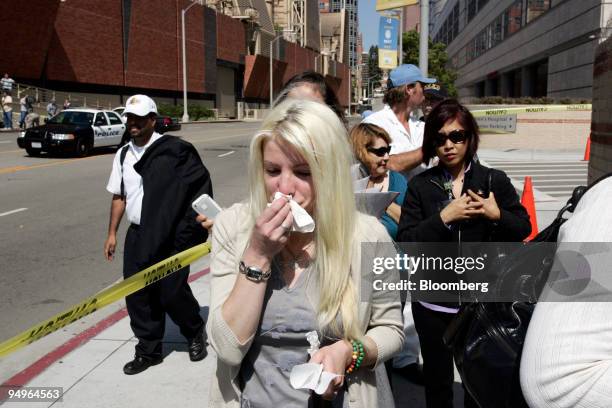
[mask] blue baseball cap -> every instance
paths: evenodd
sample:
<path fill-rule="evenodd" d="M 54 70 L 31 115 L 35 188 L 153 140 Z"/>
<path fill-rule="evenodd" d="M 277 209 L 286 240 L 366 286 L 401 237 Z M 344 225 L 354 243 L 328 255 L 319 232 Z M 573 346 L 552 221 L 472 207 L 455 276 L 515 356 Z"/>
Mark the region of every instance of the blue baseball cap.
<path fill-rule="evenodd" d="M 437 80 L 433 78 L 428 78 L 423 75 L 420 69 L 416 66 L 412 64 L 403 64 L 396 68 L 391 71 L 389 75 L 388 86 L 389 90 L 391 88 L 409 84 L 413 84 L 417 82 L 426 83 L 435 83 Z"/>

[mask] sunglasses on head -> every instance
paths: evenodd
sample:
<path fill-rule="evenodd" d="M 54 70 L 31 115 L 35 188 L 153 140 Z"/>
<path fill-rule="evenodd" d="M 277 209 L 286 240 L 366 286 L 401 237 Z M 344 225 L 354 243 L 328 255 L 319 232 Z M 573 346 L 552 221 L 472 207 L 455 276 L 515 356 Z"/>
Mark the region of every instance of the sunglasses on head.
<path fill-rule="evenodd" d="M 436 139 L 436 146 L 443 146 L 448 138 L 452 143 L 457 144 L 465 143 L 467 139 L 468 135 L 464 130 L 454 130 L 447 134 L 442 133 L 438 133 Z"/>
<path fill-rule="evenodd" d="M 385 155 L 390 153 L 391 147 L 389 146 L 385 146 L 387 147 L 373 148 L 367 148 L 367 151 L 372 153 L 379 157 L 384 157 Z"/>

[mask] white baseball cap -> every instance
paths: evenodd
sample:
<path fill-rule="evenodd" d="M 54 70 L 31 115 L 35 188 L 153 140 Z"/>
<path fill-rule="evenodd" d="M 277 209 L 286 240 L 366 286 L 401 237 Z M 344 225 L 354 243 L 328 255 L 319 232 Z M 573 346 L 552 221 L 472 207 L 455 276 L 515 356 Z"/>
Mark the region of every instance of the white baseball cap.
<path fill-rule="evenodd" d="M 150 113 L 158 114 L 157 108 L 155 102 L 149 97 L 145 95 L 137 94 L 139 95 L 134 95 L 128 98 L 126 102 L 126 107 L 122 115 L 126 115 L 129 113 L 139 116 L 146 116 Z"/>

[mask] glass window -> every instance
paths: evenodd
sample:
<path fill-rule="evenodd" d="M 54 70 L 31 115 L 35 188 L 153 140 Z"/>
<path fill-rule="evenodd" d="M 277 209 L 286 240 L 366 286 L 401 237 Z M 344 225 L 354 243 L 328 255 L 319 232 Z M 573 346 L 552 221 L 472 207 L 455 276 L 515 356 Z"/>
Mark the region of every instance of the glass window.
<path fill-rule="evenodd" d="M 501 15 L 495 19 L 492 24 L 492 46 L 494 46 L 498 44 L 502 41 L 503 37 L 502 36 L 502 17 Z"/>
<path fill-rule="evenodd" d="M 510 35 L 520 30 L 522 23 L 522 1 L 518 0 L 509 7 L 503 14 L 503 22 L 504 28 L 503 33 L 504 33 L 503 37 L 505 38 Z"/>
<path fill-rule="evenodd" d="M 120 125 L 123 123 L 117 114 L 113 112 L 106 112 L 110 121 L 110 124 L 113 125 Z"/>
<path fill-rule="evenodd" d="M 550 9 L 551 4 L 550 0 L 527 0 L 527 7 L 526 24 L 532 21 L 540 16 Z"/>
<path fill-rule="evenodd" d="M 478 0 L 478 11 L 482 10 L 482 9 L 488 2 L 488 0 Z"/>
<path fill-rule="evenodd" d="M 103 113 L 98 113 L 95 118 L 94 125 L 95 126 L 108 126 L 108 121 Z"/>
<path fill-rule="evenodd" d="M 476 14 L 476 0 L 468 0 L 467 3 L 467 18 L 468 22 L 472 20 Z"/>

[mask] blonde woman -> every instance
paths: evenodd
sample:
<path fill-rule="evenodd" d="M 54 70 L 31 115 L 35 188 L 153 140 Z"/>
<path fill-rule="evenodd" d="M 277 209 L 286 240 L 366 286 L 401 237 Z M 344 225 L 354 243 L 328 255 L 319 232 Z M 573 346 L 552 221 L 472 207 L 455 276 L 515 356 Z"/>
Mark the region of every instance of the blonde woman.
<path fill-rule="evenodd" d="M 399 293 L 372 290 L 371 258 L 375 256 L 394 256 L 392 243 L 383 226 L 375 218 L 356 212 L 349 168 L 352 158 L 344 127 L 333 111 L 323 104 L 311 101 L 287 100 L 272 110 L 251 142 L 249 167 L 250 195 L 246 203 L 236 204 L 220 214 L 215 221 L 212 247 L 210 313 L 207 328 L 209 342 L 217 354 L 217 370 L 212 384 L 209 405 L 237 407 L 311 406 L 317 403 L 317 396 L 311 390 L 295 389 L 289 383 L 290 370 L 296 365 L 309 362 L 322 364 L 325 371 L 339 375 L 329 385 L 321 398 L 333 401 L 332 406 L 378 407 L 378 399 L 374 367 L 388 359 L 402 347 L 403 337 Z M 292 232 L 293 214 L 287 197 L 273 198 L 277 192 L 290 197 L 312 217 L 315 223 L 313 233 Z M 305 333 L 317 330 L 321 343 L 320 349 L 310 357 Z M 385 279 L 397 279 L 397 271 L 393 270 L 379 276 Z M 367 254 L 360 249 L 362 242 L 371 242 Z M 362 254 L 364 262 L 371 268 L 362 268 Z"/>

